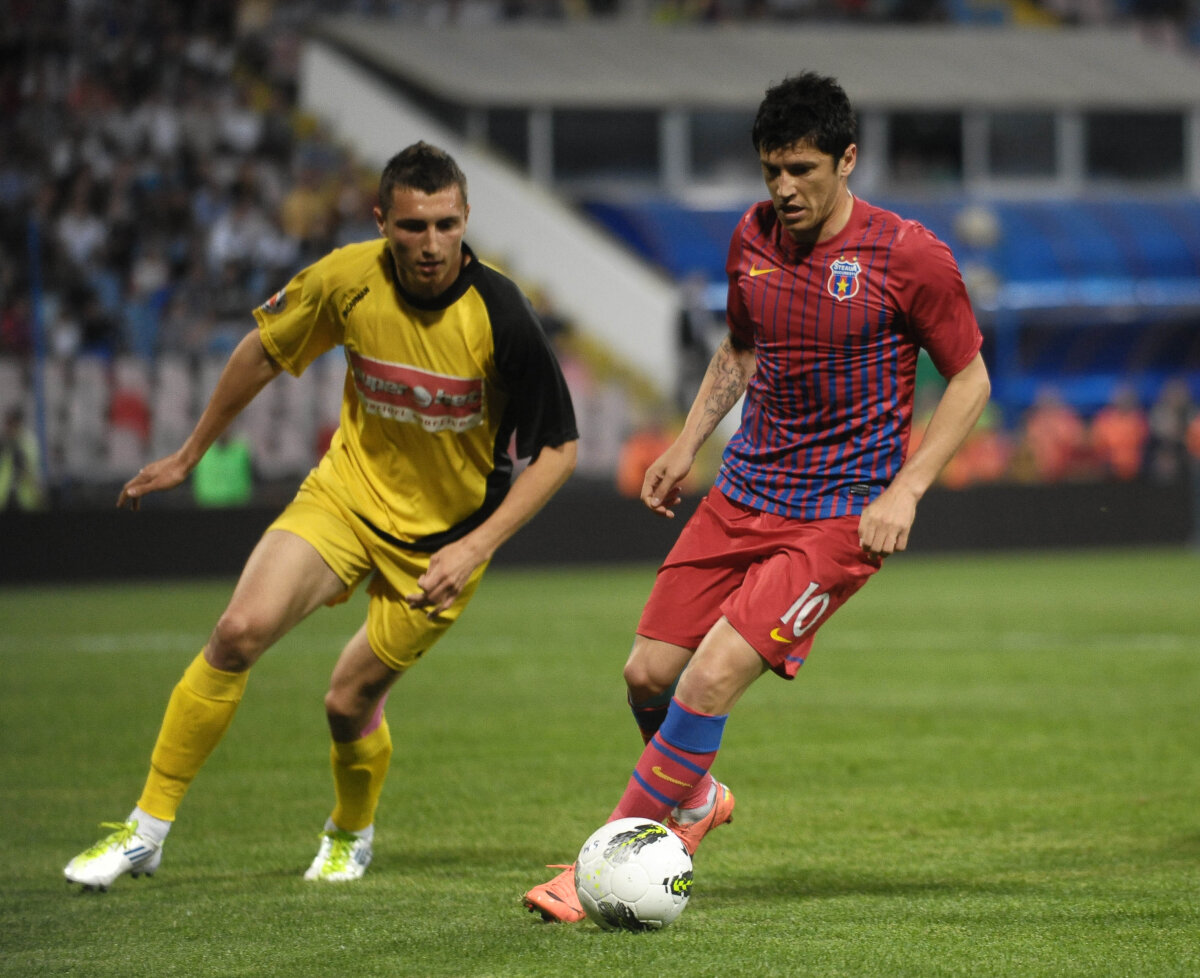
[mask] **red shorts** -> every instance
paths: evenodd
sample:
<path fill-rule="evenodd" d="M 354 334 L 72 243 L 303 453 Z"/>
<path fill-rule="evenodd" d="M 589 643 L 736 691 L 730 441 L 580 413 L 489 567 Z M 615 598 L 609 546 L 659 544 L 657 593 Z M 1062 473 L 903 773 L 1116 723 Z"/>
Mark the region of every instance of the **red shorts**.
<path fill-rule="evenodd" d="M 778 674 L 791 680 L 809 653 L 816 630 L 882 566 L 882 558 L 869 556 L 860 547 L 857 515 L 817 520 L 800 520 L 771 514 L 735 503 L 714 487 L 701 502 L 662 565 L 636 631 L 641 635 L 693 650 L 722 614 Z"/>

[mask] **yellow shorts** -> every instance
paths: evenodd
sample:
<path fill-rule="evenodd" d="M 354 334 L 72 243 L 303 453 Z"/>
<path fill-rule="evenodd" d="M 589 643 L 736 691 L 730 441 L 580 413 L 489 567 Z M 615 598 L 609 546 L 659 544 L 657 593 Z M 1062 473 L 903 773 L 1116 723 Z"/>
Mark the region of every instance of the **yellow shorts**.
<path fill-rule="evenodd" d="M 267 530 L 287 530 L 311 544 L 331 569 L 346 585 L 347 591 L 330 604 L 344 602 L 362 581 L 369 578 L 368 589 L 367 637 L 373 651 L 389 667 L 402 672 L 410 667 L 436 643 L 467 606 L 488 564 L 477 568 L 453 605 L 432 620 L 424 610 L 411 608 L 403 597 L 420 592 L 417 580 L 428 569 L 430 554 L 405 550 L 382 539 L 323 485 L 315 470 L 303 481 L 298 493 Z"/>

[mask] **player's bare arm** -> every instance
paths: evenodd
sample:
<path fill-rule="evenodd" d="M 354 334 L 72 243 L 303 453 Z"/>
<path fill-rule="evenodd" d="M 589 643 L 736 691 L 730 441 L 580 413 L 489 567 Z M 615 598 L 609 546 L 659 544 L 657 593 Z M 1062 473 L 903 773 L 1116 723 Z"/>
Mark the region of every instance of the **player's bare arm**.
<path fill-rule="evenodd" d="M 263 348 L 257 330 L 252 330 L 239 343 L 231 355 L 196 426 L 180 448 L 173 453 L 148 464 L 123 486 L 117 502 L 118 508 L 127 504 L 133 509 L 137 509 L 143 496 L 152 492 L 171 489 L 183 482 L 216 439 L 267 384 L 278 375 L 281 369 Z"/>
<path fill-rule="evenodd" d="M 547 503 L 573 472 L 577 456 L 577 442 L 573 440 L 558 446 L 543 447 L 534 460 L 516 478 L 503 501 L 486 521 L 466 536 L 445 546 L 432 555 L 428 570 L 418 581 L 421 591 L 405 597 L 411 607 L 426 609 L 432 617 L 449 608 L 457 598 L 475 570 L 488 559 Z"/>
<path fill-rule="evenodd" d="M 690 471 L 699 450 L 744 393 L 755 368 L 755 353 L 753 347 L 742 347 L 731 334 L 727 334 L 712 358 L 680 434 L 673 443 L 647 470 L 641 494 L 642 503 L 659 515 L 672 519 L 675 515 L 671 507 L 677 505 L 683 495 L 680 485 Z"/>
<path fill-rule="evenodd" d="M 949 379 L 920 445 L 906 461 L 889 487 L 863 511 L 859 526 L 859 536 L 864 551 L 882 556 L 906 549 L 911 528 L 915 518 L 917 504 L 962 443 L 980 416 L 990 394 L 990 380 L 982 356 L 978 354 L 963 369 Z"/>

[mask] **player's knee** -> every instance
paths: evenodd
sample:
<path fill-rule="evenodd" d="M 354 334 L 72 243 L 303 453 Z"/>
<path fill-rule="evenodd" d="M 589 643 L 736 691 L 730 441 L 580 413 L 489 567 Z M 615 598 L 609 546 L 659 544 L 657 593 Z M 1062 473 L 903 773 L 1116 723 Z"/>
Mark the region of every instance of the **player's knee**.
<path fill-rule="evenodd" d="M 655 695 L 658 691 L 654 689 L 644 665 L 636 661 L 631 657 L 626 663 L 623 670 L 623 677 L 631 696 L 636 701 Z"/>
<path fill-rule="evenodd" d="M 623 677 L 633 701 L 640 702 L 663 694 L 673 686 L 677 678 L 677 672 L 654 658 L 645 648 L 635 645 L 623 669 Z"/>
<path fill-rule="evenodd" d="M 324 699 L 324 704 L 326 715 L 331 725 L 345 721 L 348 717 L 350 711 L 344 691 L 332 686 L 326 693 Z"/>
<path fill-rule="evenodd" d="M 324 703 L 327 720 L 332 734 L 335 740 L 346 741 L 356 739 L 370 719 L 371 704 L 351 687 L 332 685 L 325 696 Z"/>
<path fill-rule="evenodd" d="M 711 654 L 697 656 L 689 665 L 681 677 L 676 692 L 677 699 L 694 712 L 712 714 L 727 714 L 743 693 L 762 673 L 766 667 L 761 659 L 726 657 Z"/>
<path fill-rule="evenodd" d="M 228 671 L 237 672 L 250 668 L 270 643 L 271 631 L 252 617 L 231 609 L 226 611 L 218 621 L 209 645 L 209 658 L 214 667 Z"/>

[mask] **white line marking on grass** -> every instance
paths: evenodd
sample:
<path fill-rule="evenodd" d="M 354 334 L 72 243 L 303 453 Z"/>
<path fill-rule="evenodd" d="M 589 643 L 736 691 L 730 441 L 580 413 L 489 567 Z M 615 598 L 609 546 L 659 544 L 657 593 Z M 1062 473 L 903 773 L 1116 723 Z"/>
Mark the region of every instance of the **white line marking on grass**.
<path fill-rule="evenodd" d="M 51 633 L 19 640 L 11 636 L 0 636 L 0 654 L 5 655 L 24 653 L 113 654 L 148 651 L 175 652 L 200 649 L 205 638 L 194 632 L 158 631 L 154 632 L 116 632 L 56 635 Z"/>
<path fill-rule="evenodd" d="M 955 631 L 954 627 L 936 631 L 899 630 L 887 635 L 886 648 L 906 652 L 917 651 L 1009 652 L 1024 652 L 1044 649 L 1066 652 L 1103 652 L 1158 653 L 1200 649 L 1200 640 L 1193 636 L 1176 633 L 1141 633 L 1129 635 L 1064 632 L 1044 632 L 1022 631 L 980 633 Z M 854 650 L 858 648 L 878 648 L 880 643 L 878 632 L 841 630 L 817 637 L 814 651 Z"/>
<path fill-rule="evenodd" d="M 1196 638 L 1173 633 L 1141 633 L 1132 635 L 1053 633 L 1033 633 L 1013 632 L 999 635 L 1001 648 L 1006 651 L 1025 651 L 1047 648 L 1054 650 L 1145 653 L 1182 651 L 1187 648 L 1196 648 Z"/>

